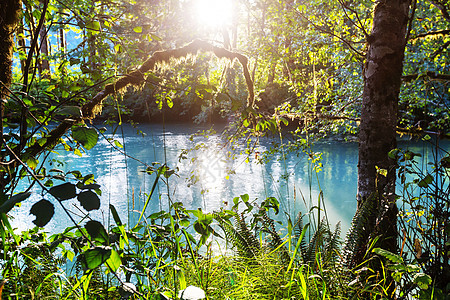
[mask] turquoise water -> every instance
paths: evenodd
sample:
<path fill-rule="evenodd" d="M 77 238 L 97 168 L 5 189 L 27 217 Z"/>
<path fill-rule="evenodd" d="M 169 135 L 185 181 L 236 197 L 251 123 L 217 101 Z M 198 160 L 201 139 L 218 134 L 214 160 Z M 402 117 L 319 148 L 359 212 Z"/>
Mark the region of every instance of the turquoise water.
<path fill-rule="evenodd" d="M 105 138 L 101 138 L 96 146 L 81 157 L 62 150 L 50 157 L 64 163 L 46 163 L 47 169 L 56 168 L 66 172 L 70 170 L 79 170 L 83 175 L 92 174 L 101 186 L 101 208 L 88 214 L 82 209 L 76 199 L 68 200 L 62 203 L 82 225 L 90 218 L 107 224 L 110 220 L 108 206 L 113 203 L 123 220 L 132 227 L 138 218 L 155 179 L 155 175 L 149 175 L 145 173 L 146 166 L 136 160 L 149 164 L 156 162 L 164 163 L 178 171 L 165 182 L 159 181 L 155 195 L 151 200 L 144 214 L 148 215 L 161 209 L 167 209 L 169 201 L 182 202 L 187 208 L 194 209 L 201 208 L 209 213 L 222 207 L 231 207 L 233 197 L 248 193 L 251 200 L 260 201 L 268 197 L 276 197 L 281 203 L 282 212 L 276 218 L 281 221 L 286 220 L 286 214 L 294 216 L 300 211 L 307 214 L 311 207 L 317 206 L 321 190 L 324 194 L 320 206 L 325 205 L 328 219 L 332 225 L 341 220 L 343 232 L 347 231 L 356 208 L 357 156 L 357 143 L 329 142 L 317 143 L 312 150 L 321 154 L 322 170 L 317 173 L 313 170 L 309 156 L 302 152 L 289 153 L 284 160 L 281 154 L 274 155 L 270 161 L 265 164 L 258 163 L 255 152 L 249 155 L 239 154 L 233 159 L 227 159 L 226 153 L 229 149 L 218 134 L 190 139 L 190 135 L 207 127 L 184 125 L 167 125 L 163 131 L 163 125 L 140 125 L 138 129 L 147 135 L 137 134 L 137 130 L 127 125 L 119 128 L 113 137 L 111 127 L 105 133 L 106 138 L 116 139 L 124 146 L 123 150 L 127 155 L 114 149 Z M 34 227 L 33 216 L 28 214 L 32 204 L 43 198 L 55 204 L 55 216 L 45 227 L 45 231 L 56 232 L 72 225 L 57 201 L 47 194 L 43 194 L 40 188 L 34 187 L 32 196 L 13 211 L 13 226 L 19 230 L 24 230 Z M 428 151 L 420 142 L 401 142 L 400 146 L 419 152 Z M 261 153 L 268 149 L 272 141 L 280 142 L 278 138 L 261 140 L 255 151 Z M 203 142 L 206 146 L 185 154 L 186 159 L 179 159 L 183 149 L 191 149 Z M 24 188 L 28 184 L 25 180 L 20 187 Z M 56 185 L 63 181 L 54 180 Z M 243 146 L 237 145 L 242 150 Z"/>

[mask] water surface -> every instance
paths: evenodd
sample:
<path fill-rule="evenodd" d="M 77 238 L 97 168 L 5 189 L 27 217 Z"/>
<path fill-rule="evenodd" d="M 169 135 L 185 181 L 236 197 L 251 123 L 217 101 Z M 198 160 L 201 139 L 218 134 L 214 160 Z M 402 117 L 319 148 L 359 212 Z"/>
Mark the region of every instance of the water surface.
<path fill-rule="evenodd" d="M 331 142 L 319 142 L 312 148 L 313 152 L 321 153 L 321 170 L 317 173 L 312 168 L 310 156 L 300 151 L 288 154 L 284 160 L 281 154 L 276 154 L 265 164 L 259 164 L 255 153 L 236 155 L 235 159 L 229 159 L 226 154 L 231 148 L 227 146 L 218 134 L 190 138 L 191 134 L 209 128 L 202 126 L 182 125 L 140 125 L 138 129 L 145 133 L 145 137 L 137 133 L 136 129 L 126 125 L 119 129 L 113 137 L 111 127 L 105 133 L 105 137 L 118 140 L 123 146 L 123 153 L 115 150 L 105 138 L 101 138 L 96 146 L 81 157 L 69 152 L 62 150 L 50 157 L 64 163 L 47 161 L 46 165 L 47 169 L 56 168 L 63 171 L 78 170 L 84 175 L 93 173 L 102 190 L 100 210 L 90 212 L 87 216 L 76 199 L 62 202 L 82 225 L 89 218 L 100 221 L 105 224 L 113 222 L 108 210 L 109 204 L 113 204 L 119 212 L 123 222 L 133 226 L 137 220 L 156 177 L 143 172 L 148 168 L 140 162 L 150 165 L 154 162 L 165 163 L 172 169 L 176 170 L 176 175 L 171 176 L 166 182 L 159 181 L 155 192 L 144 215 L 168 208 L 169 202 L 182 202 L 187 208 L 194 209 L 200 208 L 204 211 L 210 212 L 224 207 L 230 208 L 234 197 L 247 193 L 251 200 L 260 201 L 268 197 L 276 197 L 281 203 L 282 212 L 275 218 L 285 222 L 287 214 L 294 216 L 300 211 L 305 215 L 315 206 L 325 207 L 328 219 L 332 225 L 340 221 L 344 233 L 348 228 L 356 208 L 357 156 L 357 143 Z M 21 230 L 34 227 L 33 218 L 29 213 L 32 204 L 43 198 L 55 204 L 55 216 L 44 228 L 50 232 L 56 232 L 72 225 L 57 201 L 47 194 L 42 193 L 41 188 L 35 187 L 32 196 L 13 212 L 13 226 Z M 281 142 L 277 139 L 262 139 L 255 150 L 260 153 L 268 149 L 272 141 Z M 414 151 L 426 151 L 422 143 L 401 142 L 400 146 L 410 148 Z M 183 149 L 191 149 L 203 143 L 209 147 L 186 153 L 181 157 Z M 238 145 L 239 149 L 245 149 L 243 145 Z M 56 185 L 63 181 L 54 180 Z M 312 209 L 317 216 L 318 209 Z M 21 187 L 25 187 L 27 183 L 23 182 Z M 324 209 L 320 216 L 324 216 Z"/>

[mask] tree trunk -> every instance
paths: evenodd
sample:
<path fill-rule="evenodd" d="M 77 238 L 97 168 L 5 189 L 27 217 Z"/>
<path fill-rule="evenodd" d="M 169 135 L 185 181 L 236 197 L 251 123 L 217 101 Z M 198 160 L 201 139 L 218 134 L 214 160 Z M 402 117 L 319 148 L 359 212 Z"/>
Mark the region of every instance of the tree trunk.
<path fill-rule="evenodd" d="M 396 225 L 397 211 L 395 200 L 395 162 L 389 158 L 388 152 L 396 147 L 396 133 L 398 102 L 400 89 L 404 54 L 406 43 L 406 31 L 411 0 L 380 0 L 375 8 L 372 32 L 368 39 L 368 49 L 364 71 L 364 86 L 359 139 L 358 186 L 358 208 L 361 208 L 365 201 L 376 201 L 373 206 L 377 208 L 377 213 L 370 218 L 365 229 L 374 236 L 381 235 L 381 242 L 380 247 L 393 252 L 397 252 L 397 229 Z"/>
<path fill-rule="evenodd" d="M 20 56 L 20 62 L 22 74 L 24 74 L 24 70 L 26 65 L 26 56 L 27 50 L 26 45 L 25 32 L 24 27 L 23 20 L 19 20 L 17 29 L 17 33 L 16 35 L 18 44 L 18 48 L 17 50 Z"/>
<path fill-rule="evenodd" d="M 17 17 L 20 10 L 21 4 L 21 0 L 2 0 L 0 4 L 0 99 L 4 100 L 8 93 L 6 88 L 10 85 L 12 77 L 11 70 L 12 66 L 13 36 L 13 31 L 18 18 Z"/>
<path fill-rule="evenodd" d="M 39 33 L 40 39 L 40 53 L 44 55 L 41 61 L 41 72 L 40 74 L 41 78 L 49 78 L 51 74 L 50 65 L 47 57 L 48 57 L 50 53 L 46 27 L 44 21 L 44 25 L 41 28 Z M 40 0 L 40 2 L 43 6 L 45 0 Z"/>
<path fill-rule="evenodd" d="M 62 61 L 61 65 L 60 66 L 60 71 L 63 77 L 63 79 L 66 75 L 65 59 L 66 59 L 65 55 L 67 47 L 65 33 L 65 31 L 63 27 L 62 26 L 59 30 L 59 41 L 58 46 L 59 44 L 59 49 Z"/>
<path fill-rule="evenodd" d="M 14 40 L 13 39 L 13 34 L 20 10 L 21 6 L 21 0 L 1 0 L 0 5 L 0 124 L 0 150 L 3 150 L 3 124 L 4 102 L 9 94 L 8 89 L 12 80 L 12 61 Z M 2 196 L 4 187 L 3 184 L 5 173 L 0 170 L 0 197 Z M 0 157 L 0 161 L 4 160 L 3 154 Z"/>

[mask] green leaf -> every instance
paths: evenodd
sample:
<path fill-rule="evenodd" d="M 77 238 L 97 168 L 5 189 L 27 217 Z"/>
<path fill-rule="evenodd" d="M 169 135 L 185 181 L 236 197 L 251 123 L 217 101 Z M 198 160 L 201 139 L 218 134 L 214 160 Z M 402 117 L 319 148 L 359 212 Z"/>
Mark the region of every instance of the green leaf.
<path fill-rule="evenodd" d="M 406 267 L 406 271 L 410 273 L 416 272 L 420 271 L 420 267 L 418 265 L 408 264 Z"/>
<path fill-rule="evenodd" d="M 282 117 L 280 117 L 280 121 L 286 126 L 290 125 L 289 124 L 289 121 L 286 119 Z"/>
<path fill-rule="evenodd" d="M 113 216 L 113 218 L 115 222 L 118 226 L 122 225 L 122 222 L 119 216 L 115 207 L 113 206 L 115 205 L 110 204 L 109 207 L 111 212 Z"/>
<path fill-rule="evenodd" d="M 47 200 L 43 199 L 33 205 L 30 210 L 30 214 L 32 214 L 36 216 L 36 218 L 33 222 L 36 226 L 41 227 L 45 226 L 51 219 L 53 217 L 54 213 L 54 207 L 52 203 Z"/>
<path fill-rule="evenodd" d="M 133 31 L 137 33 L 142 33 L 142 27 L 140 26 L 138 26 L 134 28 Z"/>
<path fill-rule="evenodd" d="M 33 170 L 35 170 L 39 162 L 36 158 L 32 157 L 28 157 L 26 160 L 26 164 Z"/>
<path fill-rule="evenodd" d="M 194 224 L 194 230 L 201 235 L 201 240 L 206 240 L 212 232 L 211 227 L 203 222 L 196 221 Z"/>
<path fill-rule="evenodd" d="M 279 208 L 280 204 L 278 200 L 274 197 L 269 197 L 260 205 L 268 210 L 271 208 L 273 208 L 275 212 L 276 216 L 279 212 Z"/>
<path fill-rule="evenodd" d="M 75 141 L 79 142 L 82 146 L 88 150 L 92 149 L 97 143 L 98 139 L 98 133 L 94 128 L 82 127 L 77 127 L 72 129 L 72 137 L 73 137 Z"/>
<path fill-rule="evenodd" d="M 97 221 L 91 220 L 92 221 L 88 221 L 85 225 L 85 227 L 87 231 L 93 240 L 103 243 L 107 243 L 109 242 L 109 238 L 108 234 L 105 229 L 101 223 Z"/>
<path fill-rule="evenodd" d="M 97 194 L 89 190 L 80 193 L 77 198 L 82 206 L 82 207 L 88 211 L 95 210 L 100 208 L 100 200 Z"/>
<path fill-rule="evenodd" d="M 82 177 L 82 183 L 86 185 L 87 185 L 91 184 L 95 182 L 95 178 L 94 174 L 89 174 Z"/>
<path fill-rule="evenodd" d="M 411 160 L 415 158 L 413 157 L 421 157 L 421 154 L 412 152 L 412 151 L 407 150 L 404 154 L 404 160 Z"/>
<path fill-rule="evenodd" d="M 76 195 L 76 189 L 74 184 L 68 182 L 57 186 L 53 186 L 53 187 L 49 189 L 49 193 L 60 201 L 62 201 L 70 199 L 75 197 Z"/>
<path fill-rule="evenodd" d="M 82 116 L 80 107 L 76 106 L 64 106 L 57 110 L 56 113 L 58 115 L 73 117 L 77 118 Z"/>
<path fill-rule="evenodd" d="M 387 169 L 380 168 L 377 166 L 375 166 L 376 170 L 377 170 L 377 174 L 379 174 L 385 177 L 387 177 L 387 173 L 388 173 Z"/>
<path fill-rule="evenodd" d="M 396 159 L 398 155 L 398 153 L 401 151 L 398 149 L 392 149 L 388 154 L 389 158 L 394 159 Z"/>
<path fill-rule="evenodd" d="M 50 92 L 56 88 L 56 85 L 51 85 L 47 87 L 46 90 L 48 92 Z"/>
<path fill-rule="evenodd" d="M 67 98 L 69 95 L 70 94 L 66 91 L 62 91 L 61 95 L 63 99 L 64 98 Z"/>
<path fill-rule="evenodd" d="M 234 197 L 233 200 L 234 206 L 232 207 L 237 207 L 239 204 L 239 197 Z"/>
<path fill-rule="evenodd" d="M 122 264 L 121 261 L 120 255 L 114 250 L 112 250 L 109 258 L 106 262 L 107 265 L 111 268 L 113 272 L 116 272 L 121 265 Z"/>
<path fill-rule="evenodd" d="M 179 222 L 181 226 L 188 227 L 190 225 L 190 221 L 187 219 L 181 219 Z"/>
<path fill-rule="evenodd" d="M 403 263 L 403 258 L 399 255 L 393 253 L 387 250 L 386 250 L 379 248 L 374 248 L 372 251 L 377 254 L 382 256 L 388 259 L 392 262 L 397 263 Z"/>
<path fill-rule="evenodd" d="M 431 137 L 427 134 L 421 139 L 425 141 L 431 140 Z"/>
<path fill-rule="evenodd" d="M 114 49 L 116 53 L 120 53 L 122 48 L 121 44 L 116 44 L 114 47 Z"/>
<path fill-rule="evenodd" d="M 100 22 L 93 20 L 95 21 L 93 21 L 86 23 L 85 27 L 92 33 L 95 34 L 100 30 Z"/>
<path fill-rule="evenodd" d="M 432 282 L 432 278 L 428 275 L 424 273 L 416 273 L 413 278 L 413 282 L 417 284 L 419 287 L 419 288 L 424 290 L 428 289 L 428 287 Z"/>
<path fill-rule="evenodd" d="M 151 34 L 152 39 L 156 41 L 162 41 L 162 38 L 154 34 Z"/>
<path fill-rule="evenodd" d="M 183 290 L 186 288 L 187 284 L 186 283 L 186 279 L 183 270 L 176 266 L 178 270 L 177 274 L 178 276 L 180 289 Z M 191 299 L 203 299 L 201 298 L 188 298 Z M 187 298 L 183 298 L 181 299 L 185 299 Z M 181 290 L 180 293 L 182 292 Z"/>
<path fill-rule="evenodd" d="M 105 262 L 110 258 L 112 251 L 113 250 L 109 247 L 101 246 L 96 246 L 96 247 L 86 250 L 82 255 L 81 260 L 81 264 L 83 268 L 85 271 L 94 269 L 96 268 Z"/>
<path fill-rule="evenodd" d="M 428 185 L 432 183 L 433 179 L 432 175 L 428 174 L 428 175 L 418 182 L 418 186 L 424 188 L 428 187 Z"/>
<path fill-rule="evenodd" d="M 114 142 L 115 146 L 119 148 L 123 148 L 123 146 L 118 140 L 114 140 Z"/>
<path fill-rule="evenodd" d="M 244 203 L 248 202 L 249 200 L 249 195 L 247 194 L 242 194 L 244 195 L 240 195 L 240 196 Z"/>
<path fill-rule="evenodd" d="M 287 272 L 290 272 L 289 271 L 293 265 L 294 262 L 297 254 L 299 251 L 300 250 L 301 252 L 301 245 L 304 237 L 310 225 L 310 223 L 307 223 L 303 228 L 301 233 L 299 237 L 291 259 L 287 269 Z"/>
<path fill-rule="evenodd" d="M 0 207 L 0 212 L 4 213 L 8 213 L 17 203 L 21 202 L 26 199 L 31 195 L 31 192 L 22 193 L 24 192 L 14 195 L 4 202 Z"/>

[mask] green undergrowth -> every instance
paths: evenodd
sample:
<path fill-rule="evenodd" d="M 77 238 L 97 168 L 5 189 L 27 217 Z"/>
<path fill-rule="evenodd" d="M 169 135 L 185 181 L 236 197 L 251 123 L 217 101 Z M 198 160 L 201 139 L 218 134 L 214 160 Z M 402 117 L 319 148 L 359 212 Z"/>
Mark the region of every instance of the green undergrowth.
<path fill-rule="evenodd" d="M 205 292 L 207 299 L 342 299 L 375 298 L 383 293 L 383 282 L 366 284 L 358 281 L 353 288 L 349 281 L 356 279 L 357 273 L 344 267 L 340 258 L 339 224 L 332 230 L 323 219 L 314 231 L 308 223 L 304 224 L 301 214 L 294 220 L 289 220 L 288 226 L 276 223 L 271 216 L 278 210 L 278 202 L 272 197 L 258 204 L 249 200 L 248 195 L 235 198 L 233 209 L 204 214 L 201 210 L 187 210 L 179 203 L 173 203 L 168 212 L 161 211 L 144 218 L 140 224 L 131 228 L 122 223 L 115 210 L 111 207 L 116 224 L 107 229 L 97 221 L 88 221 L 81 227 L 67 228 L 64 232 L 48 236 L 37 227 L 18 236 L 9 233 L 2 238 L 2 276 L 7 280 L 3 290 L 3 299 L 179 299 L 180 292 L 189 286 L 196 286 Z M 287 227 L 287 233 L 281 236 L 280 229 Z"/>

